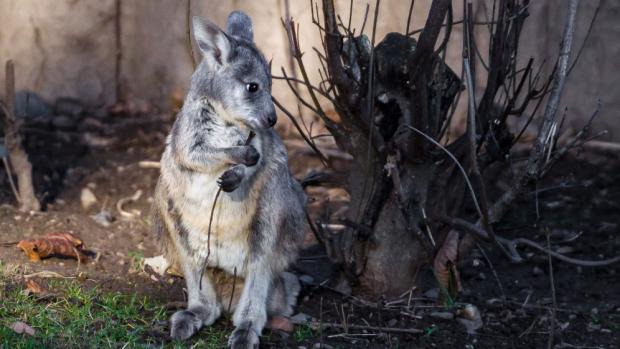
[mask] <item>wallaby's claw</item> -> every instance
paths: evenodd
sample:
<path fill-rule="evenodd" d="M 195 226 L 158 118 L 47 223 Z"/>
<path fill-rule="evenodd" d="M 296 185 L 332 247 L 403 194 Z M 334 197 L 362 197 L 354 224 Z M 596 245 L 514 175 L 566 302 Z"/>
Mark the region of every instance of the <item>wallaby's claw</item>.
<path fill-rule="evenodd" d="M 255 166 L 260 158 L 260 155 L 256 148 L 250 145 L 249 145 L 245 154 L 244 161 L 244 165 L 249 166 Z"/>
<path fill-rule="evenodd" d="M 224 172 L 220 177 L 217 183 L 224 192 L 231 192 L 237 189 L 241 183 L 244 177 L 244 172 L 243 168 L 239 166 L 235 166 Z"/>
<path fill-rule="evenodd" d="M 250 327 L 251 323 L 247 322 L 242 324 L 235 329 L 231 335 L 229 339 L 229 344 L 230 348 L 235 349 L 259 349 L 259 337 L 255 330 Z"/>
<path fill-rule="evenodd" d="M 197 315 L 192 312 L 188 310 L 182 310 L 175 312 L 171 318 L 170 317 L 171 338 L 179 340 L 184 340 L 189 338 L 195 334 L 202 326 L 202 322 Z"/>

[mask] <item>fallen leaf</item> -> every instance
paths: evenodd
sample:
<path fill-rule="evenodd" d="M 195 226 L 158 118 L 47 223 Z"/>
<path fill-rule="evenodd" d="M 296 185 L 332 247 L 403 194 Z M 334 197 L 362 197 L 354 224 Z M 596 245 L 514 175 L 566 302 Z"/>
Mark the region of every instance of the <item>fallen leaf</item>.
<path fill-rule="evenodd" d="M 26 282 L 26 291 L 28 291 L 30 293 L 36 294 L 40 294 L 44 292 L 44 290 L 41 285 L 36 282 L 36 281 L 32 279 L 28 279 Z"/>
<path fill-rule="evenodd" d="M 25 323 L 20 321 L 18 321 L 13 323 L 8 327 L 11 329 L 15 332 L 19 334 L 25 333 L 31 336 L 35 336 L 35 331 L 32 327 Z"/>
<path fill-rule="evenodd" d="M 166 272 L 170 266 L 170 264 L 166 258 L 162 255 L 161 255 L 153 257 L 145 258 L 144 259 L 144 265 L 152 268 L 154 272 L 155 272 L 161 276 L 163 276 Z"/>
<path fill-rule="evenodd" d="M 441 247 L 437 253 L 434 260 L 434 272 L 442 291 L 441 296 L 450 296 L 453 300 L 461 289 L 460 278 L 456 266 L 458 258 L 458 246 L 459 236 L 458 232 L 452 230 L 447 235 Z"/>
<path fill-rule="evenodd" d="M 267 326 L 272 330 L 278 330 L 283 331 L 289 333 L 293 332 L 294 328 L 293 322 L 288 318 L 283 316 L 273 316 L 269 321 Z"/>
<path fill-rule="evenodd" d="M 465 326 L 468 334 L 476 334 L 476 330 L 480 329 L 484 325 L 481 317 L 480 312 L 476 306 L 471 304 L 467 304 L 464 309 L 458 312 L 459 317 L 457 319 L 461 324 Z"/>
<path fill-rule="evenodd" d="M 17 247 L 22 249 L 27 255 L 31 261 L 37 262 L 44 258 L 49 257 L 54 255 L 68 257 L 72 257 L 81 260 L 87 259 L 87 257 L 84 253 L 84 246 L 82 241 L 69 232 L 54 232 L 46 234 L 39 238 L 25 239 L 18 242 Z"/>

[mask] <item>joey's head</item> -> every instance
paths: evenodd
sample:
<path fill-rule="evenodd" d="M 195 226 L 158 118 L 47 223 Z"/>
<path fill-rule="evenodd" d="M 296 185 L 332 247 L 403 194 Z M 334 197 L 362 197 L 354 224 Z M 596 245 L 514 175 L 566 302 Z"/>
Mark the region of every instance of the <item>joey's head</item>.
<path fill-rule="evenodd" d="M 276 113 L 271 97 L 271 78 L 269 66 L 264 57 L 253 42 L 253 31 L 251 19 L 244 12 L 236 11 L 229 14 L 225 32 L 209 21 L 199 17 L 193 17 L 193 34 L 203 58 L 193 75 L 188 99 L 197 103 L 211 103 L 220 117 L 231 123 L 244 125 L 254 130 L 266 129 L 272 127 L 276 122 Z"/>

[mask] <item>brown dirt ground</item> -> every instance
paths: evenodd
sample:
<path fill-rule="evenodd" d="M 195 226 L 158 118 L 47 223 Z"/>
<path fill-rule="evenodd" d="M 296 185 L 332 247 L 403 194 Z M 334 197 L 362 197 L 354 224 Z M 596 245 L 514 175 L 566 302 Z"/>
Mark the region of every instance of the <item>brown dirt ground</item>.
<path fill-rule="evenodd" d="M 47 204 L 43 213 L 29 214 L 16 211 L 4 174 L 0 173 L 0 232 L 3 242 L 16 241 L 54 231 L 72 231 L 83 239 L 88 249 L 100 254 L 99 262 L 82 264 L 79 270 L 86 273 L 85 287 L 97 286 L 102 289 L 143 294 L 164 302 L 184 300 L 183 280 L 175 277 L 159 277 L 148 271 L 133 270 L 132 257 L 139 253 L 147 257 L 159 254 L 152 236 L 148 216 L 152 192 L 159 170 L 138 167 L 140 160 L 158 160 L 171 119 L 165 118 L 160 121 L 131 127 L 115 134 L 116 142 L 104 148 L 90 148 L 70 137 L 55 132 L 28 137 L 28 148 L 34 164 L 37 191 Z M 492 266 L 477 249 L 459 264 L 464 290 L 457 300 L 461 304 L 474 304 L 480 311 L 484 324 L 475 334 L 468 334 L 459 321 L 443 319 L 433 312 L 454 313 L 455 309 L 445 309 L 437 305 L 432 295 L 435 286 L 430 271 L 425 271 L 420 284 L 410 298 L 406 296 L 397 305 L 386 300 L 367 303 L 318 285 L 330 275 L 329 266 L 320 247 L 314 246 L 306 250 L 294 270 L 312 276 L 315 285 L 306 285 L 300 297 L 298 311 L 326 323 L 363 325 L 424 330 L 423 334 L 401 334 L 383 331 L 332 328 L 316 331 L 299 343 L 288 337 L 273 333 L 263 339 L 263 347 L 306 346 L 323 343 L 336 347 L 365 348 L 401 347 L 529 348 L 546 346 L 549 333 L 551 295 L 546 256 L 523 248 L 526 263 L 511 265 L 490 247 L 484 247 Z M 620 161 L 616 155 L 573 154 L 554 170 L 539 187 L 538 201 L 535 194 L 522 201 L 496 229 L 504 236 L 526 236 L 537 241 L 545 241 L 545 231 L 550 230 L 553 248 L 563 248 L 574 258 L 599 259 L 617 254 L 620 246 L 619 226 L 620 222 Z M 555 335 L 556 348 L 617 348 L 620 342 L 620 298 L 619 265 L 601 268 L 585 268 L 554 261 L 558 308 Z M 22 252 L 12 246 L 0 248 L 0 259 L 5 263 L 21 265 L 25 273 L 47 270 L 70 276 L 76 275 L 77 264 L 75 260 L 51 258 L 38 263 L 30 263 Z M 347 196 L 338 190 L 314 190 L 308 193 L 314 201 L 313 210 L 320 209 L 328 196 L 337 209 L 345 205 Z M 141 217 L 129 220 L 120 218 L 114 206 L 119 199 L 133 195 L 139 189 L 146 194 L 127 208 L 140 210 Z M 299 179 L 311 168 L 320 168 L 318 162 L 304 153 L 291 152 L 291 168 Z M 99 200 L 93 208 L 84 211 L 80 203 L 80 193 L 83 187 L 90 187 Z M 90 217 L 103 209 L 109 210 L 116 218 L 110 227 L 104 228 Z M 497 179 L 497 187 L 501 188 L 506 179 Z M 495 268 L 500 280 L 494 278 L 491 266 Z M 578 238 L 570 242 L 562 242 L 578 234 Z M 306 245 L 311 246 L 314 239 L 310 235 Z M 502 285 L 504 299 L 498 283 Z"/>

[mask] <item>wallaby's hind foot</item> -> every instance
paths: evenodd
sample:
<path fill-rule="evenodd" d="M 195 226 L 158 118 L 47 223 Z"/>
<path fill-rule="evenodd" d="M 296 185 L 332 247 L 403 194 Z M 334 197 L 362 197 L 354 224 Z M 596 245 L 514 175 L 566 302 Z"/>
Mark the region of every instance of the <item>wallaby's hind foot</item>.
<path fill-rule="evenodd" d="M 238 326 L 237 326 L 230 336 L 228 344 L 233 349 L 259 349 L 259 336 L 257 332 L 252 328 L 252 323 L 249 321 L 247 321 Z"/>
<path fill-rule="evenodd" d="M 191 311 L 187 310 L 181 310 L 174 313 L 170 319 L 171 335 L 172 339 L 183 340 L 187 339 L 192 336 L 202 327 L 203 323 L 196 314 Z"/>
<path fill-rule="evenodd" d="M 192 336 L 204 326 L 210 325 L 219 317 L 220 311 L 217 309 L 209 309 L 209 307 L 202 305 L 194 305 L 185 310 L 181 310 L 174 313 L 170 319 L 171 338 L 183 340 Z"/>

